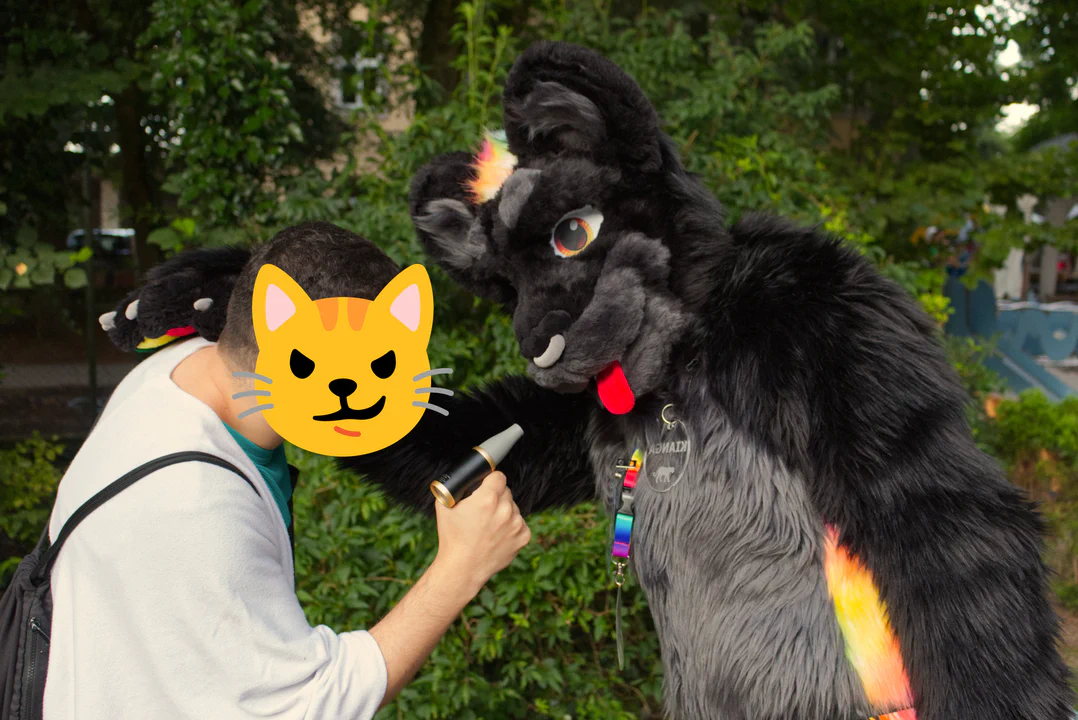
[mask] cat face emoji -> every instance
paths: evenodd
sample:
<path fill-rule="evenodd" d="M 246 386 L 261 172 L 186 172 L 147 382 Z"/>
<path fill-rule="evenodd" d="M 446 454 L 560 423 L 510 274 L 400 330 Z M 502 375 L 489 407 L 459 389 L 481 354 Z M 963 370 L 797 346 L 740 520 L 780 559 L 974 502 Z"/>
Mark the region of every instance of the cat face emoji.
<path fill-rule="evenodd" d="M 329 456 L 353 456 L 374 452 L 395 443 L 412 430 L 421 418 L 432 386 L 427 347 L 432 328 L 433 294 L 426 268 L 416 264 L 401 271 L 372 301 L 347 297 L 312 300 L 286 272 L 271 264 L 265 264 L 256 277 L 253 299 L 253 320 L 258 349 L 255 386 L 264 404 L 259 406 L 271 428 L 289 442 L 308 451 Z"/>

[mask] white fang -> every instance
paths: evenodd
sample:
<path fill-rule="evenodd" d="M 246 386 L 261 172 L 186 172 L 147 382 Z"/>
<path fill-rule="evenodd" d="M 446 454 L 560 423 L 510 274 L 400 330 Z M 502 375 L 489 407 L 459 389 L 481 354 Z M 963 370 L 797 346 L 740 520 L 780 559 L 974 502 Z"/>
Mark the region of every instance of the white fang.
<path fill-rule="evenodd" d="M 552 366 L 559 360 L 563 353 L 565 348 L 565 340 L 563 335 L 557 334 L 551 338 L 545 351 L 539 356 L 533 359 L 533 363 L 540 368 L 548 368 Z"/>

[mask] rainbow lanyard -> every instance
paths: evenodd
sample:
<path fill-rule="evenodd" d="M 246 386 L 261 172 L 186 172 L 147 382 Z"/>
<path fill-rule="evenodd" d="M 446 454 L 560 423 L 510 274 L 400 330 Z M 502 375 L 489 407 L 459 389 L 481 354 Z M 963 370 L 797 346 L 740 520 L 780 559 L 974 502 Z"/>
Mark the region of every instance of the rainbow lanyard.
<path fill-rule="evenodd" d="M 631 552 L 631 539 L 634 517 L 634 492 L 643 459 L 643 454 L 640 448 L 635 448 L 628 466 L 618 466 L 619 470 L 624 469 L 625 473 L 623 478 L 615 516 L 614 537 L 611 553 L 617 572 L 617 583 L 619 587 L 624 582 L 624 570 Z"/>
<path fill-rule="evenodd" d="M 625 578 L 625 572 L 631 550 L 631 539 L 634 517 L 634 493 L 638 477 L 643 461 L 643 453 L 638 446 L 634 451 L 628 465 L 617 465 L 618 470 L 624 470 L 614 523 L 614 539 L 611 551 L 611 558 L 615 568 L 615 583 L 617 587 L 617 595 L 615 613 L 617 652 L 619 669 L 624 668 L 624 643 L 621 619 L 621 593 Z"/>

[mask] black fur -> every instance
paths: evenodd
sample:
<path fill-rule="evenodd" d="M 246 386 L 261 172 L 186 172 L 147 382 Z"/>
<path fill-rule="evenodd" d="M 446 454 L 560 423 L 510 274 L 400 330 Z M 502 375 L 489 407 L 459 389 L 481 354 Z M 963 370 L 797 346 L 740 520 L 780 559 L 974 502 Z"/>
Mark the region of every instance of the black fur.
<path fill-rule="evenodd" d="M 193 326 L 197 334 L 211 341 L 217 341 L 224 327 L 229 299 L 237 278 L 250 257 L 250 251 L 244 248 L 222 248 L 205 250 L 190 250 L 182 252 L 148 272 L 140 288 L 130 293 L 115 308 L 112 318 L 113 327 L 107 331 L 110 339 L 122 351 L 131 352 L 145 339 L 160 337 L 173 328 Z M 213 301 L 208 310 L 195 310 L 194 303 L 203 297 Z M 136 318 L 127 319 L 126 309 L 137 300 L 138 304 Z"/>
<path fill-rule="evenodd" d="M 509 377 L 472 394 L 458 392 L 452 397 L 439 397 L 438 404 L 450 409 L 449 417 L 427 411 L 407 439 L 375 453 L 341 460 L 342 465 L 362 473 L 380 484 L 388 495 L 399 502 L 433 515 L 433 500 L 429 484 L 462 459 L 467 450 L 514 423 L 522 425 L 528 446 L 546 448 L 544 453 L 520 451 L 515 447 L 500 465 L 513 488 L 513 499 L 524 514 L 558 506 L 568 506 L 593 497 L 592 469 L 587 456 L 590 441 L 587 425 L 592 400 L 583 394 L 561 394 L 541 388 L 525 378 Z"/>
<path fill-rule="evenodd" d="M 553 368 L 528 367 L 535 381 L 510 377 L 476 394 L 442 398 L 450 417 L 427 413 L 412 434 L 386 451 L 341 461 L 382 484 L 390 496 L 429 513 L 434 506 L 427 484 L 469 447 L 512 422 L 521 422 L 526 435 L 502 465 L 521 510 L 531 512 L 600 495 L 608 504 L 611 473 L 667 401 L 705 443 L 696 452 L 714 462 L 663 496 L 640 489 L 634 559 L 661 637 L 668 711 L 675 717 L 729 720 L 853 720 L 877 711 L 848 691 L 845 661 L 826 666 L 837 647 L 813 647 L 805 640 L 841 645 L 833 617 L 811 615 L 811 593 L 788 594 L 797 582 L 822 578 L 821 538 L 824 522 L 840 528 L 842 543 L 867 564 L 886 603 L 911 680 L 918 720 L 1063 720 L 1072 716 L 1068 674 L 1056 648 L 1058 621 L 1049 603 L 1039 517 L 993 461 L 977 450 L 964 419 L 965 395 L 941 350 L 932 323 L 906 294 L 838 240 L 764 216 L 750 216 L 728 229 L 720 204 L 683 167 L 640 88 L 612 63 L 580 47 L 543 43 L 521 55 L 505 88 L 506 130 L 520 167 L 540 170 L 526 197 L 513 199 L 510 228 L 499 211 L 501 197 L 477 206 L 464 195 L 470 158 L 462 152 L 436 159 L 416 175 L 409 202 L 425 247 L 467 288 L 505 303 L 523 350 L 531 358 L 557 333 L 571 339 Z M 608 361 L 617 352 L 638 403 L 629 415 L 611 416 L 589 392 L 560 394 Z M 593 245 L 574 258 L 555 258 L 550 245 L 551 228 L 564 213 L 588 204 L 601 209 L 605 221 Z M 459 200 L 474 220 L 437 217 L 440 199 Z M 783 574 L 806 550 L 813 562 L 796 577 Z M 465 265 L 455 242 L 471 242 Z M 752 517 L 739 504 L 755 494 Z"/>
<path fill-rule="evenodd" d="M 1068 673 L 1056 649 L 1059 623 L 1050 605 L 1042 551 L 1042 524 L 1031 504 L 973 443 L 963 412 L 967 398 L 939 346 L 933 324 L 908 295 L 840 241 L 766 216 L 749 216 L 728 231 L 720 204 L 683 167 L 638 87 L 612 63 L 580 47 L 541 43 L 516 62 L 505 89 L 505 128 L 520 167 L 542 171 L 513 228 L 499 220 L 500 197 L 471 209 L 475 219 L 469 229 L 419 224 L 421 239 L 437 260 L 445 261 L 458 242 L 487 242 L 473 267 L 453 267 L 455 278 L 488 297 L 491 277 L 503 277 L 522 351 L 534 358 L 555 333 L 567 337 L 566 352 L 553 368 L 528 367 L 540 386 L 564 387 L 608 363 L 613 342 L 639 403 L 632 414 L 613 419 L 594 403 L 570 407 L 587 418 L 557 415 L 590 443 L 594 489 L 606 485 L 612 466 L 601 465 L 623 453 L 663 400 L 676 401 L 690 424 L 727 423 L 757 449 L 758 459 L 742 459 L 747 477 L 776 461 L 804 485 L 812 514 L 841 530 L 841 542 L 860 557 L 873 573 L 901 646 L 920 720 L 961 720 L 987 717 L 1061 720 L 1072 715 Z M 800 678 L 769 677 L 762 671 L 741 688 L 735 680 L 756 670 L 710 675 L 710 658 L 679 656 L 692 629 L 678 617 L 711 610 L 719 623 L 725 608 L 683 608 L 671 582 L 677 572 L 723 586 L 733 581 L 728 569 L 709 564 L 704 549 L 689 567 L 657 566 L 662 553 L 647 553 L 647 545 L 680 545 L 678 528 L 703 522 L 698 516 L 662 525 L 663 538 L 641 537 L 641 576 L 663 637 L 669 708 L 685 717 L 826 719 L 867 714 L 861 702 L 827 691 L 813 710 L 803 704 L 816 688 L 783 694 Z M 520 444 L 511 481 L 514 493 L 531 493 L 530 510 L 585 496 L 573 472 L 554 484 L 537 469 L 555 444 L 552 425 Z M 586 204 L 602 209 L 603 228 L 588 250 L 568 260 L 553 256 L 548 238 L 561 214 Z M 431 182 L 431 175 L 465 177 L 464 158 L 440 157 L 418 175 L 410 198 L 414 216 L 427 212 L 438 197 L 460 197 L 459 191 Z M 536 396 L 502 393 L 499 407 L 506 419 L 522 420 L 538 412 Z M 428 428 L 422 426 L 394 451 L 415 470 Z M 796 644 L 795 612 L 772 621 Z M 661 335 L 673 316 L 690 318 L 673 337 Z M 761 701 L 750 685 L 776 690 Z M 731 538 L 749 551 L 757 538 Z M 598 303 L 604 306 L 599 323 L 588 321 Z M 576 468 L 583 460 L 566 456 L 558 462 Z M 395 474 L 393 464 L 376 466 L 377 474 Z M 704 498 L 709 480 L 703 475 L 698 492 Z M 693 537 L 705 549 L 708 536 Z M 589 332 L 571 335 L 583 323 Z"/>

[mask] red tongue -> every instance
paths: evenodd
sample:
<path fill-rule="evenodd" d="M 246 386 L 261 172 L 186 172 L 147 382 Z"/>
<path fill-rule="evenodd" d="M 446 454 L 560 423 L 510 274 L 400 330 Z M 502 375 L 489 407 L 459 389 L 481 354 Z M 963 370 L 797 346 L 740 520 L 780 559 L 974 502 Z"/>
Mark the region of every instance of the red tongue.
<path fill-rule="evenodd" d="M 628 413 L 634 406 L 635 398 L 619 362 L 615 361 L 606 367 L 596 376 L 599 398 L 606 409 L 613 414 L 618 415 Z"/>

